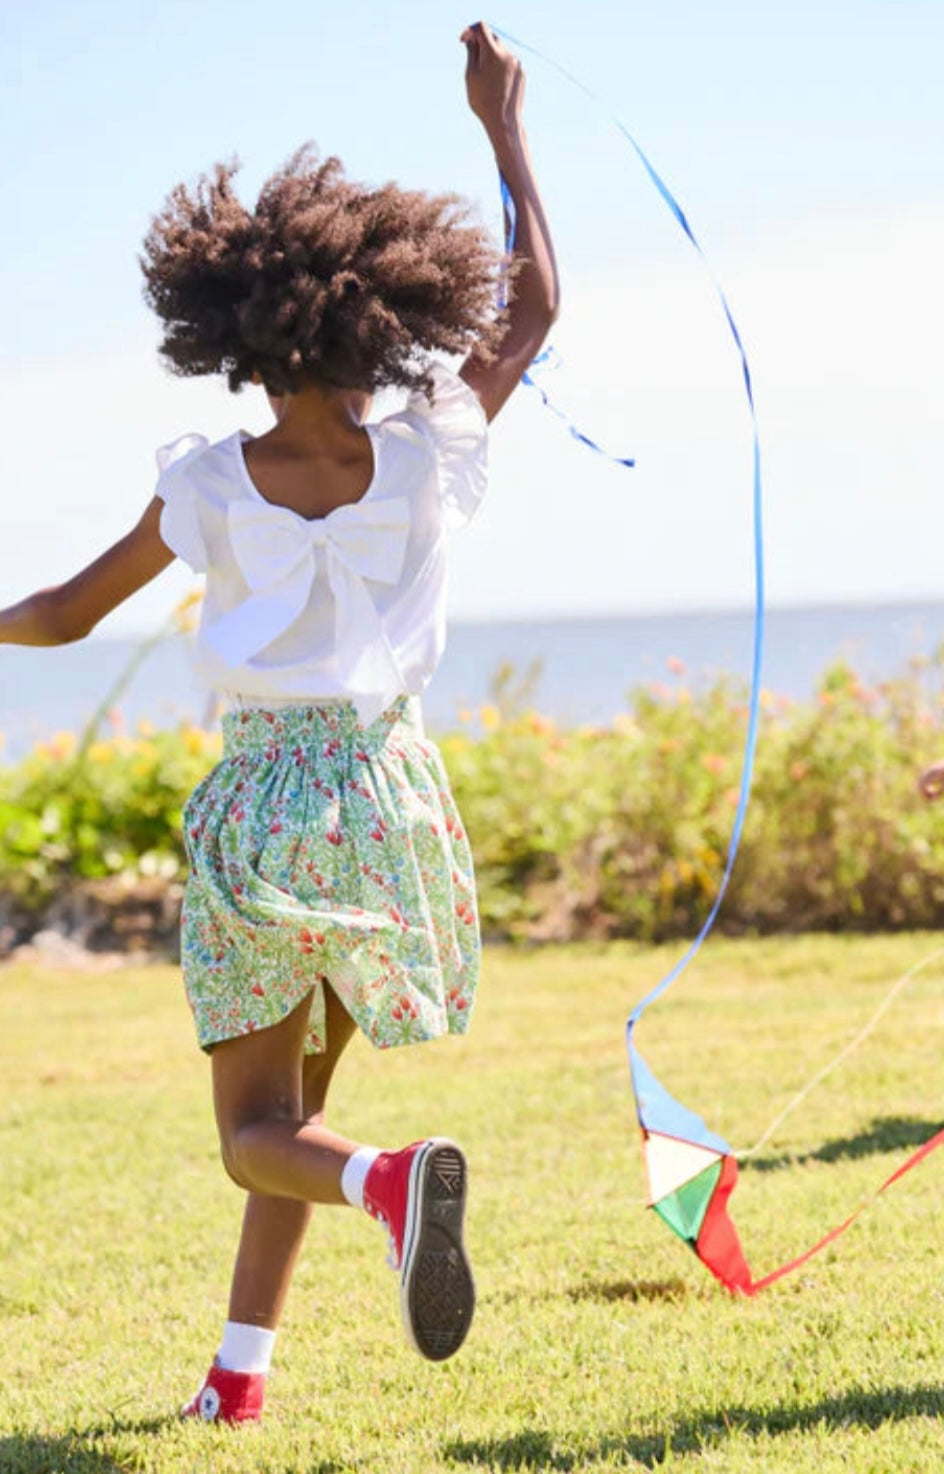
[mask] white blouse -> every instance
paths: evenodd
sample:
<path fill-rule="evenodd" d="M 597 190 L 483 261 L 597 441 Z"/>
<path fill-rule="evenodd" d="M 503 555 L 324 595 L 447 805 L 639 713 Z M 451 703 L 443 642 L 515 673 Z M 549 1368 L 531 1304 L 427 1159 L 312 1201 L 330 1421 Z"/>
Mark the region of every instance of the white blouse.
<path fill-rule="evenodd" d="M 433 366 L 434 400 L 413 392 L 404 410 L 367 427 L 375 459 L 372 480 L 360 500 L 312 520 L 267 501 L 250 480 L 241 446 L 248 437 L 242 430 L 211 446 L 205 437 L 191 434 L 158 451 L 161 538 L 175 554 L 207 578 L 196 648 L 196 669 L 205 683 L 235 701 L 352 700 L 366 726 L 401 694 L 420 695 L 436 669 L 445 645 L 447 532 L 470 521 L 483 497 L 487 480 L 487 423 L 478 399 L 463 381 L 438 364 Z"/>

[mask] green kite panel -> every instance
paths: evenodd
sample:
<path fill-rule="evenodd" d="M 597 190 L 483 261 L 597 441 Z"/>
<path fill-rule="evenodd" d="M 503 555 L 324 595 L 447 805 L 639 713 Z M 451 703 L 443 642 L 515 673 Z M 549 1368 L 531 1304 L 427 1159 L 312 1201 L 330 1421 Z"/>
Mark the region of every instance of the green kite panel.
<path fill-rule="evenodd" d="M 719 1160 L 672 1193 L 653 1205 L 654 1210 L 671 1229 L 682 1239 L 692 1243 L 696 1241 L 709 1205 L 721 1175 L 722 1164 Z"/>

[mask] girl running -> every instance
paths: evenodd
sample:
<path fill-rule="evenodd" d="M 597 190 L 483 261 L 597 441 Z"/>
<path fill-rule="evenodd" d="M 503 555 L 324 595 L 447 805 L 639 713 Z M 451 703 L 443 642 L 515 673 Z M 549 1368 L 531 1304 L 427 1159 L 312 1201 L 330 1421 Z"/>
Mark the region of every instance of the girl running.
<path fill-rule="evenodd" d="M 225 698 L 223 759 L 187 800 L 183 825 L 190 866 L 182 918 L 183 975 L 200 1045 L 209 1055 L 223 1166 L 248 1196 L 221 1348 L 185 1415 L 230 1422 L 259 1419 L 277 1325 L 313 1204 L 354 1204 L 382 1222 L 391 1237 L 406 1335 L 424 1357 L 444 1360 L 462 1345 L 474 1310 L 474 1283 L 462 1241 L 467 1165 L 458 1145 L 438 1136 L 392 1151 L 377 1150 L 328 1130 L 324 1105 L 334 1068 L 356 1028 L 382 1048 L 467 1030 L 479 967 L 479 939 L 470 850 L 435 746 L 423 735 L 418 701 L 444 646 L 446 532 L 469 521 L 485 491 L 487 429 L 537 352 L 559 308 L 556 264 L 522 129 L 523 74 L 519 63 L 480 22 L 465 31 L 467 100 L 484 128 L 517 210 L 516 247 L 511 268 L 456 198 L 349 183 L 338 161 L 303 150 L 266 183 L 252 211 L 236 198 L 231 166 L 174 190 L 148 233 L 142 261 L 147 299 L 164 325 L 163 360 L 179 375 L 225 374 L 232 391 L 252 382 L 266 389 L 276 423 L 255 440 L 238 432 L 214 445 L 193 434 L 160 451 L 157 491 L 135 528 L 75 577 L 0 612 L 0 641 L 38 645 L 74 642 L 178 556 L 207 577 L 196 655 L 201 674 Z M 374 424 L 368 418 L 373 392 L 387 385 L 410 391 L 406 409 Z M 498 312 L 494 304 L 505 271 L 514 281 L 511 304 Z M 456 377 L 431 355 L 466 355 Z"/>

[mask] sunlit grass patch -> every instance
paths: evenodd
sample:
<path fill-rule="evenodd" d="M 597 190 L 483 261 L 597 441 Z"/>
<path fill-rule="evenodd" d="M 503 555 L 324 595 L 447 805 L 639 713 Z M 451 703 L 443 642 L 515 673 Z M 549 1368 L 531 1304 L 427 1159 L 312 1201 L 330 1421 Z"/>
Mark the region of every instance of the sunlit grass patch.
<path fill-rule="evenodd" d="M 938 1468 L 944 1448 L 941 1162 L 934 1157 L 871 1208 L 839 1244 L 753 1303 L 731 1300 L 643 1205 L 644 1187 L 621 1033 L 627 1008 L 676 953 L 620 944 L 522 952 L 491 951 L 470 1037 L 381 1055 L 358 1041 L 338 1073 L 334 1121 L 364 1140 L 399 1142 L 434 1129 L 462 1139 L 471 1163 L 470 1243 L 479 1283 L 479 1311 L 466 1349 L 443 1367 L 421 1362 L 404 1343 L 382 1237 L 366 1218 L 333 1208 L 317 1212 L 279 1341 L 265 1426 L 237 1432 L 178 1425 L 173 1412 L 203 1374 L 221 1326 L 241 1201 L 217 1162 L 206 1061 L 195 1049 L 176 971 L 162 965 L 98 975 L 9 966 L 0 972 L 5 1093 L 0 1108 L 0 1314 L 0 1468 L 7 1474 L 65 1471 L 271 1471 L 606 1470 L 664 1467 L 733 1471 L 899 1471 Z M 746 1147 L 803 1081 L 857 1031 L 897 975 L 941 943 L 939 936 L 865 940 L 809 938 L 711 944 L 705 959 L 644 1023 L 644 1052 L 667 1084 L 739 1145 Z M 744 1172 L 732 1209 L 756 1273 L 803 1249 L 858 1204 L 944 1116 L 942 972 L 934 967 L 915 977 L 875 1034 L 818 1089 Z"/>

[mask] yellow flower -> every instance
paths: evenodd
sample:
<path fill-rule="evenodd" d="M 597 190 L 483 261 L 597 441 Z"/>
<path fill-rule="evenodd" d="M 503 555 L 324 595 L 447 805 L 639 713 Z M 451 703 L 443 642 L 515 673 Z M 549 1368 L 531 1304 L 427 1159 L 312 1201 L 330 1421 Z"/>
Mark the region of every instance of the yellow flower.
<path fill-rule="evenodd" d="M 153 723 L 145 718 L 141 718 L 137 724 L 137 732 L 142 737 L 150 737 L 154 735 L 156 729 Z"/>
<path fill-rule="evenodd" d="M 191 755 L 197 756 L 203 752 L 205 744 L 205 735 L 200 728 L 190 725 L 185 725 L 182 730 L 185 749 Z"/>
<path fill-rule="evenodd" d="M 172 612 L 172 621 L 177 632 L 184 634 L 192 632 L 196 626 L 196 616 L 194 612 L 203 600 L 203 589 L 195 588 L 188 593 L 178 604 Z"/>
<path fill-rule="evenodd" d="M 501 714 L 498 708 L 493 705 L 484 705 L 479 710 L 479 718 L 483 728 L 487 731 L 495 731 L 501 724 Z"/>
<path fill-rule="evenodd" d="M 114 757 L 113 747 L 110 743 L 99 740 L 92 743 L 88 749 L 87 755 L 90 762 L 104 764 L 110 763 Z"/>
<path fill-rule="evenodd" d="M 56 760 L 63 760 L 72 755 L 76 746 L 76 736 L 72 731 L 62 730 L 54 733 L 49 740 L 46 749 L 50 757 Z"/>

